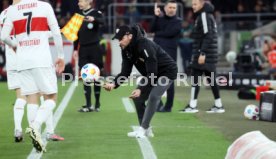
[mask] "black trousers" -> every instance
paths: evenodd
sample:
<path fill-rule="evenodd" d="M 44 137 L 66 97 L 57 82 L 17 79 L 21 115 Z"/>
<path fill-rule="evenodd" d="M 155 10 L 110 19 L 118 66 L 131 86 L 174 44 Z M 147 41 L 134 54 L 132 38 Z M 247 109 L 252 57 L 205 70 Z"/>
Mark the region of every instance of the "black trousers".
<path fill-rule="evenodd" d="M 216 99 L 220 98 L 219 89 L 219 88 L 216 82 L 216 72 L 212 72 L 205 70 L 196 69 L 192 69 L 191 79 L 192 81 L 192 87 L 196 88 L 193 96 L 195 101 L 197 99 L 200 88 L 199 82 L 202 78 L 203 73 L 207 79 L 207 81 L 210 85 L 215 99 Z"/>
<path fill-rule="evenodd" d="M 86 45 L 84 46 L 81 45 L 79 49 L 79 67 L 82 68 L 85 64 L 90 63 L 92 63 L 99 67 L 99 69 L 102 69 L 103 67 L 103 55 L 104 51 L 102 47 L 101 47 L 98 42 L 97 44 Z"/>
<path fill-rule="evenodd" d="M 85 45 L 86 46 L 81 45 L 79 49 L 79 68 L 81 69 L 84 65 L 88 63 L 92 63 L 99 67 L 102 73 L 103 65 L 103 55 L 104 51 L 102 47 L 101 47 L 99 43 L 95 43 L 97 44 Z M 84 94 L 86 102 L 86 106 L 89 107 L 92 105 L 91 98 L 91 86 L 87 85 L 84 84 Z M 98 85 L 94 85 L 95 106 L 97 108 L 101 107 L 100 106 L 100 97 L 101 87 L 98 83 Z"/>

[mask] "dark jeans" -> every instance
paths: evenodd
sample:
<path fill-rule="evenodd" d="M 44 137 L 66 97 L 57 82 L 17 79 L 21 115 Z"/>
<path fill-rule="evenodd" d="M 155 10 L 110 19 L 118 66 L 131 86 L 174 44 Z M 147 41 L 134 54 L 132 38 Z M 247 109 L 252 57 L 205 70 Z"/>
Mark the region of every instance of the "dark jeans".
<path fill-rule="evenodd" d="M 166 102 L 163 109 L 171 111 L 170 110 L 172 109 L 174 100 L 175 90 L 174 82 L 172 82 L 172 84 L 170 86 L 167 90 L 167 95 Z M 171 56 L 174 61 L 177 61 L 177 48 L 173 48 L 163 47 L 164 50 Z M 159 108 L 156 110 L 160 110 L 160 109 L 163 105 L 163 103 L 161 99 L 160 101 L 160 105 L 156 108 Z"/>
<path fill-rule="evenodd" d="M 206 78 L 207 77 L 207 78 L 208 83 L 212 86 L 211 87 L 214 97 L 214 99 L 216 99 L 220 98 L 219 89 L 219 88 L 216 82 L 216 72 L 212 72 L 206 70 L 193 69 L 192 72 L 191 77 L 192 75 L 192 87 L 196 88 L 195 89 L 195 94 L 193 96 L 195 101 L 197 99 L 200 88 L 199 84 L 199 80 L 200 78 L 198 77 L 202 77 L 202 76 L 204 73 Z M 213 78 L 212 81 L 213 79 L 213 83 L 210 82 L 212 82 L 211 79 L 209 78 L 208 77 L 212 77 L 211 74 L 213 73 L 214 80 Z"/>
<path fill-rule="evenodd" d="M 143 93 L 142 91 L 140 97 L 133 99 L 138 117 L 139 123 L 143 128 L 147 129 L 150 125 L 151 120 L 156 110 L 156 109 L 160 102 L 161 98 L 163 94 L 170 86 L 172 82 L 172 80 L 168 80 L 168 84 L 164 84 L 165 83 L 165 79 L 162 79 L 161 82 L 162 84 L 159 84 L 159 82 L 156 86 L 150 87 L 148 87 Z M 147 104 L 146 106 L 146 102 L 147 100 Z"/>

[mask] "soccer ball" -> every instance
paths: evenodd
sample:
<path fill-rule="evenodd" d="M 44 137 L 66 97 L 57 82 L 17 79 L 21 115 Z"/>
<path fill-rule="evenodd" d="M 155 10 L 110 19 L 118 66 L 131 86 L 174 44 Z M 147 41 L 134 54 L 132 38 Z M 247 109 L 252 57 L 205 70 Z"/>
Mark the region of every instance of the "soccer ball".
<path fill-rule="evenodd" d="M 81 78 L 82 78 L 84 82 L 93 82 L 98 80 L 100 76 L 100 71 L 98 67 L 95 64 L 89 63 L 85 65 L 84 65 L 81 70 Z"/>
<path fill-rule="evenodd" d="M 237 53 L 233 51 L 229 51 L 226 55 L 226 58 L 227 62 L 231 63 L 232 64 L 236 62 L 237 54 Z"/>
<path fill-rule="evenodd" d="M 244 111 L 244 115 L 247 119 L 258 120 L 259 120 L 259 109 L 256 105 L 250 104 L 251 105 L 247 105 Z"/>

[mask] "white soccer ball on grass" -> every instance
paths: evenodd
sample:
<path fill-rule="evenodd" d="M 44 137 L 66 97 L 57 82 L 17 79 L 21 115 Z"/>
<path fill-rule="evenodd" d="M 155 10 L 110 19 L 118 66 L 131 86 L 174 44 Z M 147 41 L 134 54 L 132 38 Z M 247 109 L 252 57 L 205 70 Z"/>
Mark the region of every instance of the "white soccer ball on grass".
<path fill-rule="evenodd" d="M 250 104 L 248 105 L 247 105 L 244 111 L 244 115 L 247 119 L 258 120 L 259 120 L 259 109 L 256 105 Z"/>
<path fill-rule="evenodd" d="M 97 81 L 100 77 L 100 70 L 95 64 L 89 63 L 85 65 L 84 65 L 81 70 L 81 78 L 82 78 L 84 82 L 92 82 Z"/>

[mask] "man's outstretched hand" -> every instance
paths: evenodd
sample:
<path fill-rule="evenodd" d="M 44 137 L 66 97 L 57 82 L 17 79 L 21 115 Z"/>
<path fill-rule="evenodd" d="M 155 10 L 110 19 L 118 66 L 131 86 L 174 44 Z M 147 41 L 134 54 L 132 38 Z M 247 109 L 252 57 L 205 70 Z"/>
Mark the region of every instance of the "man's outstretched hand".
<path fill-rule="evenodd" d="M 136 89 L 131 93 L 132 94 L 128 97 L 133 99 L 139 97 L 141 94 L 141 90 L 140 89 Z"/>
<path fill-rule="evenodd" d="M 158 3 L 155 3 L 154 8 L 154 12 L 155 16 L 161 16 L 162 14 L 162 13 L 159 7 L 158 8 Z"/>
<path fill-rule="evenodd" d="M 64 71 L 65 67 L 64 59 L 58 58 L 55 63 L 56 71 L 59 75 Z"/>
<path fill-rule="evenodd" d="M 103 86 L 104 89 L 108 91 L 112 91 L 115 87 L 115 84 L 111 83 L 105 83 Z"/>

